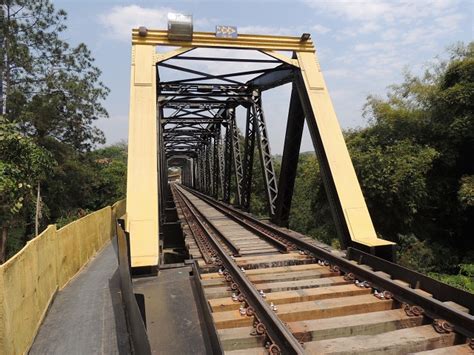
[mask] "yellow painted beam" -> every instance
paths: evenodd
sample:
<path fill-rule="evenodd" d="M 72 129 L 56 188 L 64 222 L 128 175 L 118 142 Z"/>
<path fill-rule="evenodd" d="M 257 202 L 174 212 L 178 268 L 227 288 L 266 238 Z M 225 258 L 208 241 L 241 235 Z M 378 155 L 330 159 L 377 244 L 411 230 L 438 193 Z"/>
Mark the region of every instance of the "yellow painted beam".
<path fill-rule="evenodd" d="M 276 59 L 293 66 L 295 67 L 299 67 L 298 61 L 296 59 L 292 59 L 282 54 L 275 52 L 271 50 L 262 50 L 261 52 L 271 57 Z"/>
<path fill-rule="evenodd" d="M 304 52 L 314 52 L 314 46 L 311 39 L 303 41 L 299 37 L 293 36 L 279 36 L 261 35 L 239 34 L 237 38 L 224 38 L 216 37 L 214 32 L 194 32 L 192 41 L 183 41 L 169 40 L 167 30 L 148 30 L 147 35 L 143 37 L 138 34 L 138 29 L 132 29 L 132 44 L 141 44 L 169 46 L 183 47 L 208 47 L 263 50 L 295 51 Z"/>
<path fill-rule="evenodd" d="M 370 215 L 359 184 L 334 108 L 315 53 L 297 52 L 297 57 L 301 70 L 304 82 L 317 128 L 322 142 L 338 197 L 350 235 L 352 241 L 371 247 L 396 244 L 377 237 Z"/>
<path fill-rule="evenodd" d="M 157 53 L 155 56 L 155 62 L 158 63 L 162 62 L 166 60 L 171 59 L 181 54 L 183 54 L 190 51 L 194 49 L 194 47 L 182 47 L 175 50 L 164 53 Z"/>
<path fill-rule="evenodd" d="M 156 86 L 155 47 L 150 45 L 134 44 L 132 50 L 129 127 L 128 153 L 127 190 L 127 204 L 126 208 L 127 218 L 126 228 L 130 235 L 131 267 L 137 267 L 158 266 L 159 250 L 158 234 L 159 230 L 158 219 L 158 166 Z"/>

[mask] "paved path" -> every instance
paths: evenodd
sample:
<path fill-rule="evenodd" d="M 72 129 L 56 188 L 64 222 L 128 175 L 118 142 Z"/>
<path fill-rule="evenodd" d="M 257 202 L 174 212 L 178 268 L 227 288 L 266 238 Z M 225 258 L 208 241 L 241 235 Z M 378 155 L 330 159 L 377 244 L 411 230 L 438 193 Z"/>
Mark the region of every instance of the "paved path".
<path fill-rule="evenodd" d="M 117 259 L 114 248 L 115 244 L 110 243 L 61 291 L 57 294 L 32 346 L 29 354 L 66 354 L 70 355 L 81 354 L 129 354 L 130 350 L 125 318 L 120 295 L 120 284 L 117 266 Z"/>

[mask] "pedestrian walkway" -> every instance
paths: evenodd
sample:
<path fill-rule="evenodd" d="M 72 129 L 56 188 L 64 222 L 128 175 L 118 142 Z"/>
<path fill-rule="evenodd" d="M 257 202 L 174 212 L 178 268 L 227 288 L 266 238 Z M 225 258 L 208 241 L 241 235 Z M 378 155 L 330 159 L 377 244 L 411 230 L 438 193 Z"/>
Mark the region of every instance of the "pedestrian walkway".
<path fill-rule="evenodd" d="M 81 354 L 130 354 L 129 340 L 120 292 L 120 280 L 117 267 L 116 244 L 110 243 L 62 290 L 58 292 L 38 333 L 29 354 L 33 355 L 54 354 L 66 354 L 70 355 Z"/>

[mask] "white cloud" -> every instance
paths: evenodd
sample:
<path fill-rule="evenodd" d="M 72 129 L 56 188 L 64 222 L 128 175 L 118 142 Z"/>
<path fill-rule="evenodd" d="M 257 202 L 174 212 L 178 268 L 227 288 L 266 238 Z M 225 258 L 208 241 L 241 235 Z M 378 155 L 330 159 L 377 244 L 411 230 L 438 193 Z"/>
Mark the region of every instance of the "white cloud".
<path fill-rule="evenodd" d="M 130 5 L 126 6 L 116 6 L 106 13 L 99 16 L 99 21 L 106 29 L 106 35 L 111 38 L 123 41 L 130 41 L 131 33 L 132 28 L 136 28 L 140 26 L 145 26 L 149 28 L 163 29 L 167 29 L 167 14 L 170 12 L 177 12 L 174 10 L 166 7 L 154 8 L 146 8 L 135 5 Z"/>
<path fill-rule="evenodd" d="M 115 6 L 106 13 L 99 15 L 99 21 L 106 29 L 106 35 L 111 38 L 123 41 L 129 41 L 131 34 L 131 30 L 140 26 L 144 26 L 148 28 L 159 29 L 167 29 L 167 17 L 168 13 L 174 13 L 181 12 L 169 7 L 158 7 L 148 8 L 135 5 L 128 5 L 126 6 Z M 193 18 L 194 27 L 211 27 L 211 21 L 206 18 Z"/>
<path fill-rule="evenodd" d="M 315 25 L 310 28 L 316 33 L 321 34 L 325 34 L 331 31 L 328 27 L 318 24 Z"/>
<path fill-rule="evenodd" d="M 296 32 L 294 27 L 274 27 L 270 26 L 252 25 L 246 26 L 238 26 L 238 33 L 247 34 L 273 35 L 294 35 Z"/>
<path fill-rule="evenodd" d="M 312 0 L 302 0 L 311 7 L 338 16 L 343 17 L 351 21 L 359 21 L 373 23 L 392 23 L 396 21 L 410 21 L 420 18 L 427 18 L 438 15 L 442 15 L 456 4 L 458 0 L 419 0 L 415 1 L 405 0 L 398 1 L 386 0 L 334 0 L 330 1 Z"/>

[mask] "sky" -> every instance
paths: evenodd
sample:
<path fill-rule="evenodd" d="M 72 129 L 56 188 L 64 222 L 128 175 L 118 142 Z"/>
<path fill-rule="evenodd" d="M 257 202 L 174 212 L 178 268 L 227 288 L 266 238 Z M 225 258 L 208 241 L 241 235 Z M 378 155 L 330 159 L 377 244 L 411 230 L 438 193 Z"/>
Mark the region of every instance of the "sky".
<path fill-rule="evenodd" d="M 364 127 L 368 121 L 362 114 L 364 104 L 368 95 L 386 96 L 388 86 L 401 82 L 405 71 L 419 74 L 426 70 L 432 62 L 447 56 L 447 49 L 458 42 L 468 43 L 473 40 L 474 1 L 454 0 L 347 0 L 239 1 L 158 1 L 52 0 L 56 7 L 64 9 L 68 14 L 68 29 L 63 37 L 72 44 L 85 43 L 91 50 L 96 64 L 102 71 L 102 81 L 112 90 L 104 104 L 111 117 L 97 121 L 97 126 L 104 131 L 109 145 L 127 139 L 129 98 L 131 29 L 140 26 L 156 29 L 167 29 L 167 13 L 173 12 L 193 15 L 195 31 L 215 31 L 215 25 L 236 25 L 239 33 L 282 35 L 300 35 L 305 32 L 309 32 L 315 44 L 322 69 L 341 127 L 346 128 Z M 282 154 L 291 85 L 286 85 L 263 94 L 263 104 L 273 154 Z M 301 151 L 313 150 L 312 143 L 305 127 Z M 242 125 L 243 119 L 237 121 Z"/>

